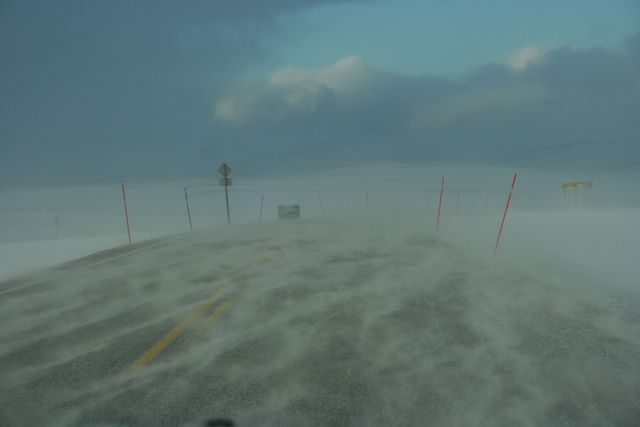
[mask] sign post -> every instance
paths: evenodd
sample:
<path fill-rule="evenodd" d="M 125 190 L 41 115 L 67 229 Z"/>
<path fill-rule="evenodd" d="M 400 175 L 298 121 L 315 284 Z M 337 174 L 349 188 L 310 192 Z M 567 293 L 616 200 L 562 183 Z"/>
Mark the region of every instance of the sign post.
<path fill-rule="evenodd" d="M 232 185 L 232 180 L 229 176 L 232 170 L 225 162 L 218 168 L 218 172 L 224 177 L 219 180 L 219 186 L 224 186 L 225 192 L 225 196 L 226 208 L 228 224 L 231 224 L 230 213 L 229 201 L 228 192 L 228 186 Z"/>
<path fill-rule="evenodd" d="M 567 208 L 573 207 L 577 208 L 581 208 L 585 207 L 588 197 L 588 192 L 591 187 L 592 189 L 592 181 L 576 181 L 574 182 L 568 182 L 561 185 L 565 193 L 565 202 Z"/>

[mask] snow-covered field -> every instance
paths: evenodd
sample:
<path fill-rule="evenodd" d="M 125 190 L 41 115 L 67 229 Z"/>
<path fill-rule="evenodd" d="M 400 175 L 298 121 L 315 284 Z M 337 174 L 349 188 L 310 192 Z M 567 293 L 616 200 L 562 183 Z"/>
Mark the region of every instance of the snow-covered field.
<path fill-rule="evenodd" d="M 300 203 L 303 218 L 341 218 L 366 215 L 424 215 L 425 226 L 433 228 L 439 193 L 440 176 L 446 176 L 441 235 L 489 251 L 492 247 L 513 171 L 505 168 L 456 168 L 451 166 L 388 165 L 377 167 L 341 169 L 318 174 L 276 179 L 246 180 L 236 177 L 230 191 L 233 223 L 249 224 L 258 222 L 262 202 L 262 222 L 276 221 L 277 205 Z M 530 170 L 520 170 L 505 234 L 503 254 L 522 254 L 524 267 L 542 256 L 545 263 L 555 259 L 560 263 L 577 261 L 590 274 L 606 273 L 607 277 L 629 282 L 631 265 L 638 259 L 638 250 L 640 195 L 633 186 L 640 181 L 640 173 L 604 173 L 586 176 Z M 80 256 L 128 243 L 119 181 L 106 184 L 36 189 L 0 189 L 0 281 L 33 269 L 51 266 Z M 188 188 L 192 221 L 195 231 L 224 225 L 226 221 L 223 190 L 212 180 L 150 183 L 127 183 L 129 217 L 134 242 L 190 230 L 183 189 Z M 589 200 L 590 209 L 577 211 L 564 209 L 564 198 L 560 183 L 578 179 L 594 179 L 594 187 Z"/>
<path fill-rule="evenodd" d="M 4 278 L 21 275 L 0 283 L 0 377 L 0 425 L 178 425 L 212 417 L 231 417 L 240 425 L 633 425 L 640 415 L 640 294 L 635 266 L 639 258 L 640 211 L 631 196 L 594 193 L 591 209 L 564 210 L 556 177 L 529 171 L 522 172 L 498 256 L 491 255 L 511 173 L 504 170 L 470 170 L 465 177 L 445 168 L 421 175 L 420 171 L 388 168 L 382 176 L 361 170 L 335 172 L 328 178 L 313 177 L 238 183 L 231 193 L 234 224 L 226 227 L 222 194 L 200 182 L 131 185 L 128 197 L 135 245 L 116 248 L 52 268 L 29 271 L 126 242 L 117 186 L 15 192 L 2 200 L 22 201 L 1 215 L 16 225 L 2 244 Z M 288 223 L 274 221 L 277 204 L 301 203 L 303 221 Z M 448 176 L 440 231 L 433 230 L 440 174 Z M 190 188 L 195 233 L 188 233 L 182 187 Z M 36 225 L 53 215 L 61 217 L 59 233 L 39 238 L 52 225 Z M 79 214 L 79 195 L 86 195 L 95 208 Z M 99 224 L 95 235 L 71 224 Z M 263 223 L 257 225 L 260 197 L 265 196 Z M 17 239 L 29 231 L 31 241 Z"/>

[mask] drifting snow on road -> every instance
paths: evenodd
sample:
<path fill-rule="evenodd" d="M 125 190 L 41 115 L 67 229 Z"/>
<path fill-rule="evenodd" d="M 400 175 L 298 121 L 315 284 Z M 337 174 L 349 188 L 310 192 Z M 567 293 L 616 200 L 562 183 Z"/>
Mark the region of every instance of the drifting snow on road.
<path fill-rule="evenodd" d="M 17 289 L 0 296 L 0 377 L 0 424 L 4 426 L 33 425 L 92 425 L 103 423 L 140 426 L 177 425 L 215 417 L 231 418 L 240 426 L 367 425 L 632 425 L 640 416 L 640 300 L 636 294 L 600 290 L 560 272 L 525 273 L 500 258 L 487 258 L 445 241 L 407 218 L 395 223 L 363 217 L 358 220 L 301 222 L 232 227 L 114 249 L 0 285 L 0 290 Z M 29 287 L 20 287 L 46 277 L 50 279 Z"/>

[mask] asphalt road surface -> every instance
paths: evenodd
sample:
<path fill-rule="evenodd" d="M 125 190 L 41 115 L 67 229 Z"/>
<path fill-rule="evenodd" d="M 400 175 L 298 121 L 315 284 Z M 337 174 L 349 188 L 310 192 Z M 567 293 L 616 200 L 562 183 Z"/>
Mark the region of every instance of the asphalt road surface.
<path fill-rule="evenodd" d="M 92 426 L 97 425 L 178 426 L 221 417 L 233 419 L 237 426 L 265 426 L 560 425 L 636 425 L 640 417 L 640 298 L 636 295 L 607 292 L 569 272 L 524 273 L 498 257 L 483 257 L 443 241 L 417 223 L 361 220 L 241 226 L 171 237 L 106 251 L 0 284 L 0 426 Z"/>

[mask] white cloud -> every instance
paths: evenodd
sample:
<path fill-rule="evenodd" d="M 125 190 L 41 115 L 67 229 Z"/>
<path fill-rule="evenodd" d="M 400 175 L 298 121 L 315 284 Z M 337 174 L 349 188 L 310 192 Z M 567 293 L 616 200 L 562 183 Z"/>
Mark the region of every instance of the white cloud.
<path fill-rule="evenodd" d="M 431 105 L 424 106 L 417 111 L 413 122 L 415 126 L 426 128 L 440 128 L 450 126 L 461 120 L 469 120 L 475 117 L 483 117 L 487 115 L 499 116 L 505 118 L 530 111 L 543 105 L 545 99 L 549 92 L 539 85 L 523 84 L 515 86 L 498 86 L 471 90 L 453 95 Z"/>
<path fill-rule="evenodd" d="M 243 120 L 250 115 L 255 108 L 256 104 L 256 100 L 255 97 L 248 95 L 241 95 L 243 96 L 224 97 L 215 105 L 214 112 L 215 117 L 222 120 L 234 122 Z"/>
<path fill-rule="evenodd" d="M 529 64 L 539 60 L 545 55 L 545 51 L 541 49 L 534 46 L 526 46 L 521 49 L 508 58 L 507 65 L 513 69 L 518 70 L 523 70 L 527 68 Z"/>
<path fill-rule="evenodd" d="M 215 117 L 224 121 L 241 122 L 256 117 L 273 119 L 281 117 L 288 112 L 315 112 L 322 103 L 327 101 L 330 96 L 339 96 L 346 97 L 359 91 L 372 80 L 372 71 L 359 57 L 349 56 L 342 59 L 328 67 L 314 69 L 304 68 L 286 68 L 275 71 L 257 87 L 246 88 L 240 91 L 236 91 L 220 99 L 214 109 Z M 248 91 L 253 94 L 244 93 Z"/>
<path fill-rule="evenodd" d="M 271 75 L 268 80 L 270 85 L 292 89 L 299 89 L 306 86 L 325 86 L 337 92 L 349 91 L 359 84 L 368 71 L 367 65 L 359 58 L 355 56 L 348 56 L 328 67 L 316 69 L 298 68 L 289 68 L 278 70 Z"/>
<path fill-rule="evenodd" d="M 598 165 L 620 161 L 637 162 L 638 148 L 630 142 L 638 132 L 637 116 L 638 100 L 637 93 L 640 44 L 634 43 L 625 51 L 561 48 L 546 51 L 531 47 L 523 49 L 506 64 L 488 64 L 459 79 L 434 76 L 409 76 L 387 73 L 368 66 L 358 57 L 347 57 L 327 67 L 280 69 L 264 79 L 229 91 L 216 107 L 216 117 L 228 123 L 242 125 L 242 132 L 264 132 L 272 128 L 297 140 L 302 135 L 348 135 L 349 145 L 370 147 L 379 156 L 396 155 L 402 147 L 417 156 L 457 155 L 462 152 L 486 157 L 493 155 L 483 147 L 520 145 L 523 149 L 548 144 L 588 140 L 620 140 L 617 151 L 598 153 Z M 597 156 L 590 154 L 583 161 L 589 163 Z"/>

